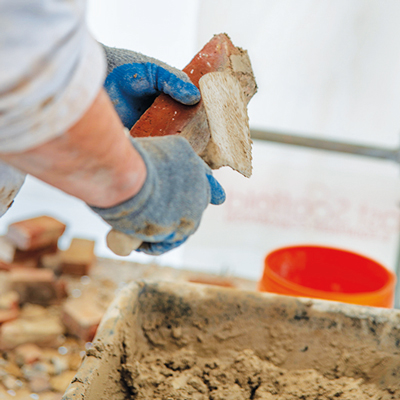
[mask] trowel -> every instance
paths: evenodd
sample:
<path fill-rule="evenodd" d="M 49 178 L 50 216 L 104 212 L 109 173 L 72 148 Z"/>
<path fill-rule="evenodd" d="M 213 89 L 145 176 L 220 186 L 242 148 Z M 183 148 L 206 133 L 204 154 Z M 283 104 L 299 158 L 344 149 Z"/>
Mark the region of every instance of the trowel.
<path fill-rule="evenodd" d="M 247 110 L 247 104 L 258 90 L 247 51 L 234 46 L 226 34 L 220 34 L 213 37 L 183 70 L 200 90 L 201 94 L 201 100 L 196 106 L 187 106 L 177 102 L 165 94 L 160 94 L 149 109 L 145 112 L 132 128 L 130 134 L 134 137 L 146 137 L 172 135 L 179 135 L 187 139 L 196 153 L 213 169 L 217 169 L 223 166 L 229 166 L 246 177 L 250 177 L 252 172 L 251 142 Z M 116 255 L 127 256 L 141 245 L 141 240 L 113 229 L 107 236 L 107 245 Z"/>

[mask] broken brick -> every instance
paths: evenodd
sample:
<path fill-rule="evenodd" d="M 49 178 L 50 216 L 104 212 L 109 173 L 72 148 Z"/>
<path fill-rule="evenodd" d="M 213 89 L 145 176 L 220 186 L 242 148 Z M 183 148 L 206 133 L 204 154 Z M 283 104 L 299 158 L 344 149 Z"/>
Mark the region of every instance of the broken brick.
<path fill-rule="evenodd" d="M 13 321 L 4 323 L 1 328 L 0 333 L 0 348 L 3 350 L 12 349 L 19 345 L 26 343 L 34 343 L 40 346 L 57 346 L 58 348 L 60 335 L 64 333 L 65 329 L 59 318 L 52 316 L 44 316 L 39 318 L 29 319 L 20 318 Z"/>
<path fill-rule="evenodd" d="M 19 308 L 19 302 L 20 298 L 18 293 L 14 291 L 9 291 L 0 295 L 0 310 L 8 310 L 12 309 Z"/>
<path fill-rule="evenodd" d="M 37 267 L 40 259 L 45 255 L 50 254 L 55 254 L 58 250 L 57 242 L 52 243 L 48 245 L 36 249 L 26 250 L 22 250 L 17 247 L 8 237 L 4 236 L 0 236 L 0 269 L 7 270 L 11 269 L 13 266 L 13 264 L 18 264 L 23 265 L 29 267 Z"/>
<path fill-rule="evenodd" d="M 134 137 L 140 137 L 178 135 L 185 137 L 189 142 L 196 153 L 201 154 L 209 143 L 210 135 L 205 109 L 202 101 L 193 106 L 187 106 L 176 101 L 162 92 L 131 129 L 130 133 Z M 228 70 L 237 78 L 243 90 L 247 102 L 252 98 L 257 89 L 247 52 L 234 46 L 226 34 L 220 34 L 214 36 L 196 55 L 192 60 L 183 70 L 189 77 L 194 85 L 198 87 L 200 78 L 207 73 Z"/>
<path fill-rule="evenodd" d="M 9 225 L 6 237 L 21 250 L 30 250 L 42 248 L 58 242 L 60 236 L 64 233 L 66 226 L 61 222 L 49 216 L 42 216 L 21 221 Z"/>
<path fill-rule="evenodd" d="M 79 298 L 75 299 L 69 299 L 64 303 L 63 307 L 62 320 L 68 331 L 70 333 L 89 343 L 94 337 L 98 326 L 104 313 L 104 311 L 98 307 L 95 303 L 88 298 Z"/>
<path fill-rule="evenodd" d="M 13 291 L 8 291 L 0 296 L 0 324 L 13 320 L 19 317 L 20 313 L 19 304 L 19 294 Z"/>
<path fill-rule="evenodd" d="M 18 318 L 20 314 L 20 310 L 17 308 L 15 309 L 5 310 L 1 309 L 0 312 L 0 324 L 14 320 Z"/>
<path fill-rule="evenodd" d="M 91 268 L 95 260 L 94 250 L 95 242 L 91 240 L 75 238 L 71 240 L 70 247 L 65 251 L 61 252 L 61 262 L 60 269 L 62 274 L 65 274 L 81 276 L 88 275 Z"/>
<path fill-rule="evenodd" d="M 37 249 L 31 250 L 21 250 L 17 248 L 15 252 L 13 262 L 15 263 L 19 263 L 24 262 L 28 260 L 34 260 L 37 262 L 45 255 L 52 254 L 56 253 L 58 250 L 57 242 L 45 246 Z"/>
<path fill-rule="evenodd" d="M 69 385 L 73 379 L 77 372 L 73 371 L 65 371 L 65 372 L 57 376 L 51 378 L 50 381 L 51 387 L 54 391 L 62 393 L 66 391 Z"/>
<path fill-rule="evenodd" d="M 43 374 L 37 374 L 31 378 L 29 382 L 29 386 L 30 390 L 34 393 L 39 393 L 46 392 L 51 390 L 50 379 L 50 378 L 47 374 L 41 373 Z M 44 398 L 42 397 L 44 396 L 40 395 L 40 399 Z"/>
<path fill-rule="evenodd" d="M 52 254 L 47 254 L 41 257 L 40 262 L 40 267 L 52 270 L 55 274 L 59 274 L 61 267 L 61 252 L 57 252 Z"/>
<path fill-rule="evenodd" d="M 17 267 L 10 270 L 10 283 L 12 290 L 15 290 L 19 294 L 21 303 L 29 302 L 30 303 L 45 305 L 56 304 L 65 296 L 65 289 L 63 283 L 57 281 L 53 271 L 46 269 L 36 269 Z"/>

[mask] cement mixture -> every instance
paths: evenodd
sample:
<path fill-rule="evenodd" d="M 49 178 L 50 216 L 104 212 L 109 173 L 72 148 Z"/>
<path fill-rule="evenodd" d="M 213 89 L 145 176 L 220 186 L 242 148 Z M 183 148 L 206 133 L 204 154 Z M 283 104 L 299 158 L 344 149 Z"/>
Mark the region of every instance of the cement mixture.
<path fill-rule="evenodd" d="M 171 282 L 140 282 L 125 287 L 107 312 L 94 342 L 75 381 L 66 394 L 65 400 L 80 398 L 88 400 L 106 399 L 121 400 L 357 400 L 400 400 L 400 315 L 396 312 L 314 300 L 294 298 Z"/>
<path fill-rule="evenodd" d="M 125 399 L 146 400 L 152 399 L 159 400 L 290 400 L 359 400 L 368 399 L 379 400 L 400 399 L 400 391 L 393 388 L 380 389 L 374 384 L 366 384 L 364 380 L 347 377 L 342 377 L 335 379 L 329 379 L 312 369 L 291 371 L 275 366 L 272 362 L 259 359 L 252 350 L 244 350 L 240 352 L 232 352 L 231 356 L 223 359 L 199 356 L 194 351 L 182 349 L 175 352 L 159 351 L 150 352 L 144 355 L 141 360 L 132 365 L 127 364 L 123 366 L 124 376 L 129 378 L 124 385 L 130 393 Z"/>

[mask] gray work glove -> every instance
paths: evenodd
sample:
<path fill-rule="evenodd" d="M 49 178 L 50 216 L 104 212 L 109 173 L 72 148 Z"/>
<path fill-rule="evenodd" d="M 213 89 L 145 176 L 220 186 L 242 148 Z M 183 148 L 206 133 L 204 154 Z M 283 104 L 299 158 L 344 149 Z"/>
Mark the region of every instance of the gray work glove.
<path fill-rule="evenodd" d="M 112 228 L 141 240 L 142 244 L 137 250 L 148 254 L 159 255 L 180 245 L 198 228 L 202 214 L 209 203 L 217 205 L 222 204 L 225 199 L 225 193 L 222 187 L 212 175 L 211 169 L 204 162 L 193 150 L 186 139 L 178 136 L 166 136 L 149 138 L 131 139 L 132 143 L 143 159 L 147 169 L 147 178 L 142 188 L 137 195 L 121 204 L 107 209 L 92 207 Z"/>

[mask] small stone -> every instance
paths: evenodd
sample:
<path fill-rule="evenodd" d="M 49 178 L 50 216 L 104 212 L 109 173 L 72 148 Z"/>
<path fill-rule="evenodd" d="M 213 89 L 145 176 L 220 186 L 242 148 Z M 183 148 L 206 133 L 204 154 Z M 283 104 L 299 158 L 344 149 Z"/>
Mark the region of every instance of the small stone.
<path fill-rule="evenodd" d="M 39 400 L 62 400 L 63 394 L 63 393 L 46 392 L 40 394 Z"/>
<path fill-rule="evenodd" d="M 182 334 L 182 330 L 181 326 L 177 326 L 179 327 L 173 327 L 171 332 L 171 336 L 175 339 L 177 339 L 181 338 Z"/>
<path fill-rule="evenodd" d="M 15 352 L 16 360 L 19 365 L 30 364 L 31 364 L 40 360 L 42 356 L 42 352 L 40 348 L 36 345 L 32 343 L 27 343 L 16 347 Z"/>
<path fill-rule="evenodd" d="M 39 393 L 51 390 L 50 380 L 48 376 L 49 375 L 44 374 L 40 375 L 38 374 L 31 379 L 29 383 L 29 387 L 31 391 L 35 393 Z"/>
<path fill-rule="evenodd" d="M 2 381 L 3 385 L 9 390 L 16 390 L 20 387 L 19 386 L 17 383 L 17 379 L 14 377 L 10 375 L 4 377 Z"/>
<path fill-rule="evenodd" d="M 9 362 L 4 366 L 3 367 L 4 371 L 5 371 L 9 374 L 17 378 L 22 378 L 23 376 L 23 374 L 20 368 L 15 364 L 11 362 Z"/>
<path fill-rule="evenodd" d="M 59 375 L 61 374 L 65 371 L 69 369 L 69 361 L 67 357 L 54 357 L 51 359 L 53 366 L 54 364 L 54 373 L 55 375 Z"/>
<path fill-rule="evenodd" d="M 71 354 L 68 356 L 69 368 L 70 370 L 74 370 L 74 371 L 78 370 L 78 369 L 82 363 L 82 358 L 81 354 L 73 353 L 75 354 Z"/>
<path fill-rule="evenodd" d="M 64 393 L 74 377 L 76 373 L 75 371 L 66 371 L 61 374 L 57 376 L 55 376 L 50 379 L 50 383 L 53 390 L 57 392 L 61 392 Z"/>

